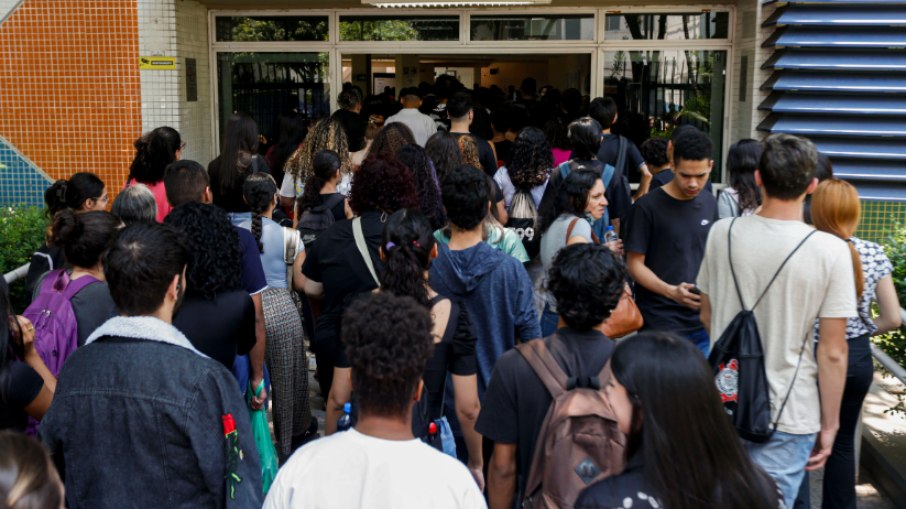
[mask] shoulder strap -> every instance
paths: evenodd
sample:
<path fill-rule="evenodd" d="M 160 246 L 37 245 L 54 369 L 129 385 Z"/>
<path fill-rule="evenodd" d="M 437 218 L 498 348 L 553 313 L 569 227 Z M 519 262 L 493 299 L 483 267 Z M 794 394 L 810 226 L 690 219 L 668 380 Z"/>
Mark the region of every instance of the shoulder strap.
<path fill-rule="evenodd" d="M 616 172 L 616 168 L 609 164 L 604 164 L 604 169 L 603 169 L 601 178 L 605 189 L 608 187 L 614 176 Z"/>
<path fill-rule="evenodd" d="M 86 275 L 71 281 L 67 285 L 63 293 L 64 297 L 68 300 L 70 300 L 81 290 L 90 285 L 101 282 L 93 276 L 89 275 Z"/>
<path fill-rule="evenodd" d="M 579 220 L 580 218 L 577 217 L 573 219 L 572 220 L 569 225 L 567 230 L 565 242 L 568 244 L 569 241 L 571 237 L 571 234 L 575 226 Z"/>
<path fill-rule="evenodd" d="M 295 262 L 296 254 L 296 248 L 299 238 L 299 234 L 298 230 L 285 227 L 282 227 L 284 244 L 284 260 L 286 264 L 291 265 Z"/>
<path fill-rule="evenodd" d="M 360 215 L 352 220 L 352 227 L 356 245 L 373 279 L 378 286 L 380 286 L 380 281 L 376 273 L 370 253 L 368 250 L 361 223 L 362 219 Z"/>
<path fill-rule="evenodd" d="M 566 391 L 566 387 L 568 382 L 568 378 L 551 354 L 543 340 L 539 339 L 522 343 L 516 346 L 517 349 L 545 386 L 548 391 L 554 399 Z"/>
<path fill-rule="evenodd" d="M 618 139 L 618 156 L 616 162 L 615 168 L 622 172 L 624 169 L 626 157 L 626 142 L 627 142 L 626 138 L 620 135 L 617 135 Z"/>
<path fill-rule="evenodd" d="M 786 257 L 776 271 L 750 310 L 753 311 L 759 305 L 778 276 L 787 263 L 792 257 L 817 230 L 812 230 L 809 234 L 804 237 Z M 728 255 L 729 263 L 735 286 L 741 306 L 745 309 L 746 307 L 743 301 L 738 281 L 732 261 L 732 247 L 731 238 L 732 228 L 738 218 L 734 217 L 731 222 L 728 232 Z"/>
<path fill-rule="evenodd" d="M 567 178 L 570 172 L 570 165 L 571 159 L 560 164 L 558 168 L 560 175 L 561 179 L 563 179 Z"/>

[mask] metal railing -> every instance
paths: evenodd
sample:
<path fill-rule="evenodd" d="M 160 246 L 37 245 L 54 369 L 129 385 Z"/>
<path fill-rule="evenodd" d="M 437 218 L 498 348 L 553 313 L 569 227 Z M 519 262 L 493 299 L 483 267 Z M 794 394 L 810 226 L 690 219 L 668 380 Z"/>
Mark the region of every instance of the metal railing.
<path fill-rule="evenodd" d="M 27 263 L 9 272 L 4 274 L 4 278 L 7 284 L 11 284 L 16 281 L 23 278 L 27 275 L 30 266 L 31 265 Z"/>

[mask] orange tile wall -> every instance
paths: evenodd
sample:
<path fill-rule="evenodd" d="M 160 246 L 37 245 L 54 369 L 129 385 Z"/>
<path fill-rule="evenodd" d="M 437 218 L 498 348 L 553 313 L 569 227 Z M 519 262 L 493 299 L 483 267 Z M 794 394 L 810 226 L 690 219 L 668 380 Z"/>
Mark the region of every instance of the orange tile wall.
<path fill-rule="evenodd" d="M 0 133 L 54 179 L 66 177 L 78 171 L 93 171 L 106 182 L 111 195 L 123 186 L 133 154 L 132 143 L 141 133 L 141 97 L 139 72 L 137 8 L 136 0 L 27 0 L 0 25 Z"/>

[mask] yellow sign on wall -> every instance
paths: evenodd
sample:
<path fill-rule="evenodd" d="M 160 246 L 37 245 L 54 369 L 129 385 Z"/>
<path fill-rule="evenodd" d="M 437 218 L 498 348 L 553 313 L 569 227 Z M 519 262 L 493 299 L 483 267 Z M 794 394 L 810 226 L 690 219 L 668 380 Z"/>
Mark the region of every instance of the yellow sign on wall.
<path fill-rule="evenodd" d="M 142 56 L 140 59 L 140 69 L 145 70 L 172 70 L 176 69 L 176 57 L 148 56 Z"/>

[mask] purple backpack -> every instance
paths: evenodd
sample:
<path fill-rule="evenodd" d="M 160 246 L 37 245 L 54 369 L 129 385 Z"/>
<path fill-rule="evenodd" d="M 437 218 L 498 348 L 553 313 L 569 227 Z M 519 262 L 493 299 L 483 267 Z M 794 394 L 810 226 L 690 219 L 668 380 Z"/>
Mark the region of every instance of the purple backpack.
<path fill-rule="evenodd" d="M 58 376 L 64 362 L 77 348 L 78 328 L 76 317 L 71 302 L 72 297 L 88 285 L 100 282 L 95 278 L 87 275 L 73 281 L 65 270 L 59 269 L 50 272 L 45 276 L 37 296 L 22 315 L 33 323 L 35 330 L 35 348 L 47 367 L 54 376 Z"/>

